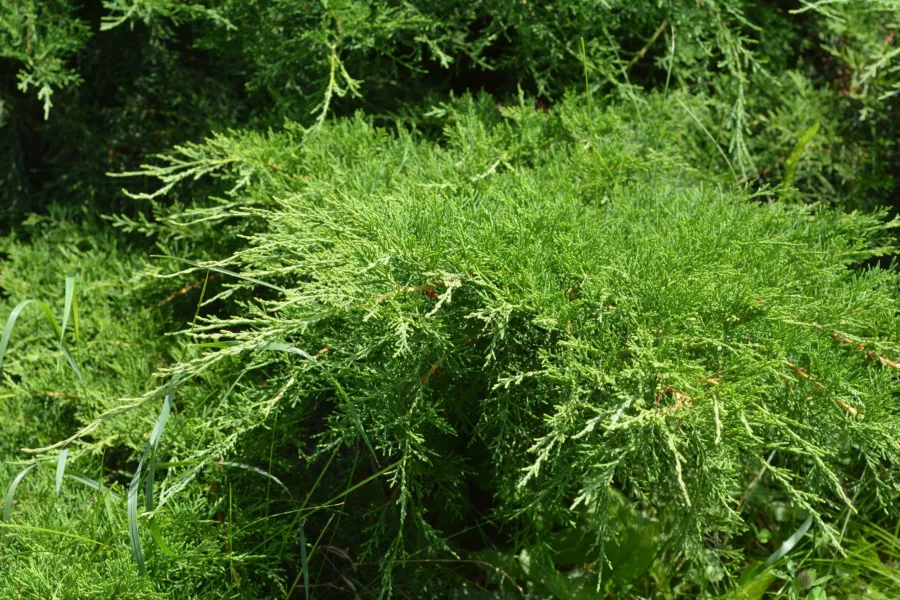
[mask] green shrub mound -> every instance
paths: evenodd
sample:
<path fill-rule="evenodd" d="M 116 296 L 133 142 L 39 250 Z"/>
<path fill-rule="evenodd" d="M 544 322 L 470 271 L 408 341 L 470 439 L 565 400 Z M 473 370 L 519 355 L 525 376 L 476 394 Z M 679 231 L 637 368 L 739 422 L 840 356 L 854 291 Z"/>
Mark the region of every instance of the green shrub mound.
<path fill-rule="evenodd" d="M 380 594 L 422 583 L 443 557 L 504 564 L 493 548 L 528 549 L 533 561 L 559 565 L 559 543 L 579 548 L 581 592 L 630 584 L 634 566 L 620 560 L 623 504 L 657 528 L 664 545 L 696 563 L 735 572 L 744 556 L 728 542 L 745 533 L 753 479 L 764 479 L 767 493 L 812 522 L 825 541 L 838 547 L 841 535 L 830 516 L 862 492 L 891 510 L 899 460 L 897 274 L 872 262 L 894 251 L 882 217 L 762 201 L 743 192 L 703 183 L 689 167 L 648 147 L 648 130 L 622 125 L 614 111 L 592 110 L 573 99 L 547 115 L 528 105 L 504 108 L 466 100 L 446 107 L 443 145 L 375 129 L 362 118 L 315 130 L 306 139 L 295 169 L 247 184 L 246 196 L 267 200 L 219 213 L 220 219 L 253 219 L 245 247 L 228 260 L 188 266 L 225 279 L 212 301 L 236 300 L 232 316 L 201 318 L 190 330 L 199 353 L 164 370 L 166 384 L 133 403 L 113 408 L 100 425 L 113 428 L 121 410 L 156 410 L 165 393 L 188 394 L 175 421 L 205 435 L 175 442 L 184 465 L 169 472 L 162 504 L 221 457 L 296 453 L 308 463 L 303 476 L 288 462 L 298 491 L 323 486 L 323 497 L 342 496 L 348 477 L 376 476 L 380 483 L 347 502 L 354 517 L 338 523 L 328 508 L 293 510 L 309 538 L 328 531 L 381 577 Z M 228 390 L 193 404 L 195 382 L 233 381 Z M 481 539 L 457 535 L 487 517 L 493 529 Z M 258 143 L 288 151 L 294 137 L 274 134 Z M 566 578 L 553 569 L 535 589 L 552 589 Z M 256 433 L 273 426 L 280 440 Z"/>

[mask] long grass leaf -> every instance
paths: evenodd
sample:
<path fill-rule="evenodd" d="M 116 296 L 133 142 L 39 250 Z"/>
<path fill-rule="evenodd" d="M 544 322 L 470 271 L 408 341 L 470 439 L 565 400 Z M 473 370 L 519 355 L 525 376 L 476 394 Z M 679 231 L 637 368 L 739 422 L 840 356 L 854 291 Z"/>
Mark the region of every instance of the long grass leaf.
<path fill-rule="evenodd" d="M 265 470 L 249 465 L 241 463 L 224 461 L 220 463 L 223 466 L 245 469 L 268 478 L 279 486 L 293 499 L 293 496 L 285 484 L 278 478 Z"/>
<path fill-rule="evenodd" d="M 93 539 L 62 531 L 26 525 L 4 523 L 0 523 L 0 532 L 8 530 L 18 530 L 51 534 L 70 538 L 104 547 L 106 544 Z"/>
<path fill-rule="evenodd" d="M 71 479 L 96 490 L 100 490 L 102 486 L 98 481 L 69 471 L 64 474 L 64 477 Z"/>
<path fill-rule="evenodd" d="M 155 474 L 158 463 L 158 449 L 154 446 L 151 450 L 150 458 L 148 462 L 147 474 L 145 480 L 145 507 L 148 512 L 154 510 L 154 486 Z M 152 537 L 162 552 L 171 557 L 175 557 L 175 555 L 165 543 L 158 525 L 152 516 L 148 521 L 148 525 Z"/>
<path fill-rule="evenodd" d="M 58 336 L 62 336 L 62 330 L 52 313 L 51 308 L 46 303 L 32 299 L 28 299 L 19 303 L 11 312 L 3 331 L 2 337 L 0 337 L 0 370 L 2 370 L 3 361 L 14 326 L 22 311 L 31 304 L 35 304 L 40 308 Z M 62 350 L 79 381 L 83 383 L 83 377 L 74 359 L 64 345 L 62 345 Z"/>
<path fill-rule="evenodd" d="M 59 345 L 59 350 L 62 350 L 66 330 L 72 309 L 72 305 L 74 296 L 74 277 L 66 277 L 65 282 L 65 293 L 64 308 Z"/>
<path fill-rule="evenodd" d="M 140 484 L 143 467 L 151 453 L 155 451 L 170 413 L 172 400 L 174 396 L 174 390 L 170 390 L 165 396 L 162 408 L 151 434 L 128 489 L 127 502 L 128 527 L 133 556 L 137 564 L 139 575 L 146 576 L 146 568 L 141 546 L 138 522 L 138 512 L 137 507 Z M 152 508 L 152 482 L 150 482 L 150 495 L 149 504 Z"/>
<path fill-rule="evenodd" d="M 62 336 L 62 329 L 54 315 L 51 307 L 46 303 L 42 301 L 35 301 L 34 303 L 42 310 L 48 323 L 50 324 L 57 336 Z"/>
<path fill-rule="evenodd" d="M 801 135 L 791 153 L 785 162 L 785 172 L 783 182 L 783 186 L 786 188 L 791 186 L 795 177 L 799 163 L 805 149 L 819 131 L 820 126 L 819 122 L 816 122 Z"/>
<path fill-rule="evenodd" d="M 308 600 L 310 587 L 308 561 L 305 534 L 303 521 L 301 519 L 299 526 L 301 567 L 303 575 L 305 596 Z"/>
<path fill-rule="evenodd" d="M 174 390 L 170 390 L 165 396 L 163 406 L 150 437 L 149 444 L 155 448 L 158 444 L 161 437 L 170 413 L 173 399 L 174 399 Z"/>
<path fill-rule="evenodd" d="M 157 545 L 163 553 L 172 558 L 177 558 L 177 556 L 168 546 L 165 542 L 158 525 L 155 519 L 151 518 L 148 524 L 151 535 Z"/>
<path fill-rule="evenodd" d="M 283 343 L 273 342 L 270 342 L 259 345 L 258 350 L 269 350 L 286 352 L 299 355 L 309 360 L 315 360 L 315 358 L 307 352 L 295 347 Z"/>
<path fill-rule="evenodd" d="M 74 372 L 79 382 L 83 384 L 83 377 L 81 372 L 74 358 L 71 354 L 69 350 L 63 345 L 62 350 L 70 366 Z"/>
<path fill-rule="evenodd" d="M 380 477 L 392 469 L 400 465 L 402 460 L 389 465 L 354 485 L 344 490 L 344 491 L 325 502 L 313 507 L 306 513 L 305 518 L 307 518 L 324 507 L 328 507 L 338 500 L 348 495 L 363 486 Z"/>
<path fill-rule="evenodd" d="M 764 568 L 767 568 L 774 564 L 786 555 L 798 544 L 809 529 L 812 524 L 813 517 L 811 514 L 798 529 L 787 539 L 781 545 L 764 563 Z"/>
<path fill-rule="evenodd" d="M 13 480 L 7 492 L 5 499 L 3 513 L 3 521 L 9 521 L 10 519 L 12 506 L 15 490 L 27 473 L 37 466 L 37 463 L 30 465 L 19 472 Z"/>
<path fill-rule="evenodd" d="M 306 506 L 310 499 L 312 498 L 322 479 L 329 468 L 333 460 L 337 454 L 341 446 L 337 446 L 330 456 L 326 464 L 319 474 L 311 489 L 306 494 L 300 509 L 302 511 Z"/>
<path fill-rule="evenodd" d="M 256 346 L 257 350 L 265 351 L 268 350 L 285 352 L 295 354 L 303 357 L 309 360 L 315 360 L 315 357 L 303 350 L 287 344 L 276 342 L 266 342 Z M 239 342 L 233 341 L 217 341 L 213 342 L 204 342 L 191 344 L 192 347 L 199 348 L 205 348 L 222 349 L 240 346 Z"/>
<path fill-rule="evenodd" d="M 76 346 L 79 340 L 79 313 L 78 308 L 77 295 L 73 293 L 72 300 L 72 315 L 74 331 Z"/>
<path fill-rule="evenodd" d="M 155 446 L 151 450 L 147 467 L 147 473 L 145 479 L 145 508 L 148 512 L 153 510 L 154 506 L 154 497 L 153 492 L 155 475 L 157 463 L 157 454 Z"/>
<path fill-rule="evenodd" d="M 16 489 L 26 474 L 37 466 L 37 463 L 30 465 L 19 472 L 13 480 L 7 492 L 5 499 L 3 511 L 3 521 L 8 523 L 10 520 L 12 509 L 13 500 Z M 0 530 L 0 534 L 2 534 L 2 530 Z"/>
<path fill-rule="evenodd" d="M 65 448 L 60 453 L 57 462 L 55 480 L 55 487 L 57 496 L 60 493 L 64 475 L 69 449 Z"/>
<path fill-rule="evenodd" d="M 2 370 L 4 356 L 16 321 L 24 308 L 35 301 L 32 298 L 21 302 L 13 308 L 8 318 L 1 337 L 0 338 L 0 370 Z"/>
<path fill-rule="evenodd" d="M 142 552 L 137 521 L 138 517 L 137 510 L 137 500 L 141 471 L 143 465 L 141 460 L 139 463 L 128 489 L 127 502 L 128 530 L 132 553 L 137 565 L 139 575 L 143 577 L 146 573 L 146 569 Z"/>
<path fill-rule="evenodd" d="M 237 346 L 240 342 L 232 341 L 219 341 L 215 342 L 206 342 L 189 344 L 193 347 L 198 348 L 213 348 L 220 349 Z"/>
<path fill-rule="evenodd" d="M 678 98 L 676 98 L 677 102 L 684 108 L 693 120 L 713 143 L 721 156 L 725 161 L 735 180 L 739 180 L 737 173 L 727 155 L 713 135 L 709 131 L 695 114 Z"/>
<path fill-rule="evenodd" d="M 115 502 L 119 502 L 119 496 L 112 489 L 106 488 L 97 480 L 87 477 L 78 473 L 75 473 L 70 470 L 64 473 L 64 477 L 71 479 L 86 486 L 99 491 L 104 490 L 104 489 Z"/>

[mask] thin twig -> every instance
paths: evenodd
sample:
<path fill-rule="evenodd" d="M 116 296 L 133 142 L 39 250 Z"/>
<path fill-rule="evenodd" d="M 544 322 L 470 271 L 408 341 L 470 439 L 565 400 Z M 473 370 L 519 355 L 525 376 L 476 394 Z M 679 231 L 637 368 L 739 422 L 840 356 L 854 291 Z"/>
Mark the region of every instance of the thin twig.
<path fill-rule="evenodd" d="M 820 383 L 811 378 L 806 370 L 787 361 L 784 363 L 795 372 L 799 377 L 808 381 L 820 392 L 825 392 L 826 388 Z M 839 398 L 833 398 L 834 402 L 855 417 L 861 418 L 865 417 L 856 408 Z"/>
<path fill-rule="evenodd" d="M 170 295 L 158 303 L 144 309 L 146 313 L 155 308 L 158 308 L 170 302 L 176 298 L 189 292 L 192 290 L 197 288 L 204 284 L 205 279 L 203 280 L 197 281 L 187 285 Z M 208 279 L 214 279 L 218 277 L 218 274 L 212 273 L 214 274 L 209 274 Z"/>
<path fill-rule="evenodd" d="M 376 302 L 379 304 L 389 298 L 402 293 L 410 293 L 423 292 L 433 299 L 436 299 L 436 294 L 434 291 L 434 287 L 430 284 L 422 284 L 422 285 L 413 287 L 413 286 L 402 288 L 389 292 L 384 293 L 377 297 Z"/>
<path fill-rule="evenodd" d="M 664 18 L 657 29 L 643 48 L 637 52 L 637 53 L 629 63 L 627 67 L 629 69 L 636 63 L 643 58 L 646 53 L 662 33 L 667 24 L 667 18 Z"/>

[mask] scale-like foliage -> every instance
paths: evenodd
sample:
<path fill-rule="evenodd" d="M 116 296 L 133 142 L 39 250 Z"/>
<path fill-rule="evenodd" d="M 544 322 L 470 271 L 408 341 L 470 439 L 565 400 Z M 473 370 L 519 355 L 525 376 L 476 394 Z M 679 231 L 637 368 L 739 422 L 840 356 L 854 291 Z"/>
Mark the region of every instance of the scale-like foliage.
<path fill-rule="evenodd" d="M 708 135 L 695 132 L 698 160 L 721 161 L 712 136 L 740 178 L 776 183 L 786 152 L 779 143 L 795 143 L 813 117 L 821 123 L 822 139 L 813 142 L 825 157 L 806 166 L 811 173 L 799 179 L 805 197 L 870 206 L 891 200 L 882 181 L 891 181 L 897 104 L 896 85 L 898 8 L 891 1 L 804 3 L 782 8 L 745 0 L 722 2 L 654 2 L 560 0 L 536 3 L 507 0 L 400 2 L 381 0 L 300 3 L 289 0 L 183 2 L 179 0 L 116 0 L 74 8 L 67 3 L 16 0 L 0 6 L 0 54 L 11 83 L 15 75 L 26 90 L 39 89 L 37 105 L 8 86 L 0 90 L 0 121 L 11 163 L 7 204 L 36 207 L 85 194 L 109 207 L 121 198 L 103 173 L 136 167 L 145 155 L 226 127 L 280 125 L 284 116 L 307 125 L 363 107 L 371 114 L 421 125 L 424 104 L 449 91 L 484 89 L 509 102 L 519 84 L 546 103 L 557 102 L 566 90 L 583 84 L 586 69 L 593 94 L 622 90 L 637 104 L 643 90 L 681 90 L 696 98 Z M 58 122 L 45 122 L 53 90 L 64 97 L 57 104 Z"/>
<path fill-rule="evenodd" d="M 32 87 L 43 106 L 44 118 L 48 119 L 52 104 L 51 98 L 55 90 L 79 84 L 82 80 L 80 75 L 69 67 L 69 62 L 76 53 L 83 48 L 90 36 L 90 31 L 86 23 L 74 17 L 74 7 L 64 0 L 38 1 L 33 0 L 21 1 L 9 2 L 0 14 L 0 57 L 13 60 L 20 65 L 17 86 L 22 92 L 32 92 Z"/>
<path fill-rule="evenodd" d="M 652 152 L 647 130 L 620 123 L 615 110 L 600 111 L 569 100 L 547 115 L 527 105 L 498 110 L 488 101 L 466 101 L 444 107 L 444 146 L 378 130 L 360 118 L 311 132 L 285 173 L 257 180 L 241 193 L 264 200 L 254 208 L 223 208 L 220 217 L 255 219 L 246 247 L 229 260 L 193 266 L 233 279 L 224 294 L 251 289 L 256 297 L 230 318 L 211 317 L 194 334 L 200 346 L 217 349 L 167 370 L 184 389 L 202 374 L 231 370 L 237 356 L 265 378 L 219 398 L 215 420 L 203 420 L 212 440 L 191 450 L 202 464 L 233 451 L 277 409 L 307 423 L 301 453 L 314 457 L 355 445 L 389 481 L 382 500 L 354 515 L 353 529 L 365 531 L 364 556 L 388 556 L 382 567 L 386 585 L 394 565 L 425 551 L 453 556 L 449 534 L 467 522 L 467 505 L 512 525 L 504 540 L 537 540 L 584 518 L 598 541 L 590 553 L 596 579 L 612 526 L 606 516 L 619 492 L 666 525 L 662 536 L 697 560 L 709 560 L 704 531 L 735 536 L 745 529 L 741 513 L 748 483 L 758 471 L 772 493 L 811 518 L 826 540 L 838 545 L 838 532 L 826 516 L 831 507 L 852 505 L 850 483 L 875 492 L 887 508 L 895 496 L 898 459 L 898 279 L 893 271 L 859 265 L 893 252 L 881 217 L 770 203 L 708 184 L 669 156 Z M 297 142 L 289 132 L 255 140 L 260 149 L 287 152 Z M 472 506 L 476 488 L 491 500 Z M 847 463 L 867 465 L 862 479 Z"/>
<path fill-rule="evenodd" d="M 866 581 L 887 589 L 896 540 L 875 525 L 898 516 L 898 284 L 887 215 L 848 212 L 892 201 L 896 168 L 898 6 L 893 0 L 774 3 L 745 0 L 678 2 L 477 0 L 470 1 L 108 0 L 101 2 L 14 0 L 0 6 L 0 107 L 4 218 L 26 209 L 50 214 L 0 222 L 0 302 L 10 314 L 0 351 L 0 470 L 5 490 L 0 596 L 181 598 L 337 596 L 443 597 L 475 594 L 570 598 L 665 596 L 759 595 L 781 577 L 792 595 L 804 588 L 796 550 L 814 532 L 817 558 L 866 547 L 844 535 L 877 536 L 881 557 L 865 554 Z M 813 590 L 841 586 L 809 576 Z"/>

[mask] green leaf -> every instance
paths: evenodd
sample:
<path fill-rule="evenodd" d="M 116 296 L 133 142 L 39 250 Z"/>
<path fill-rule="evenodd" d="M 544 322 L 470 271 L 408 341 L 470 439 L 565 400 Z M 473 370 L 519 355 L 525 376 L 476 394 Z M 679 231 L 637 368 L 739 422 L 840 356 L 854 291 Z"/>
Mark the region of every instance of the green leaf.
<path fill-rule="evenodd" d="M 59 345 L 59 349 L 62 350 L 63 346 L 65 333 L 70 315 L 72 311 L 74 296 L 74 277 L 67 277 L 65 281 L 65 302 L 61 329 Z"/>
<path fill-rule="evenodd" d="M 247 276 L 242 275 L 236 272 L 207 265 L 200 264 L 189 260 L 173 256 L 165 255 L 153 255 L 154 258 L 165 258 L 181 262 L 189 265 L 197 269 L 204 269 L 226 275 L 275 290 L 282 292 L 288 292 L 285 288 L 265 282 L 261 280 Z"/>
<path fill-rule="evenodd" d="M 306 352 L 298 348 L 282 343 L 274 342 L 262 343 L 258 348 L 260 350 L 269 350 L 286 352 L 299 355 L 309 360 L 315 360 L 315 358 Z"/>
<path fill-rule="evenodd" d="M 19 472 L 13 480 L 7 492 L 5 499 L 3 511 L 3 521 L 10 522 L 13 500 L 16 489 L 26 474 L 36 467 L 37 463 L 34 464 L 30 465 Z"/>
<path fill-rule="evenodd" d="M 35 301 L 31 299 L 28 299 L 21 302 L 13 308 L 8 318 L 1 337 L 0 338 L 0 370 L 2 370 L 4 356 L 16 321 L 24 308 Z"/>
<path fill-rule="evenodd" d="M 172 558 L 177 558 L 177 554 L 172 551 L 165 542 L 155 518 L 150 518 L 148 521 L 148 526 L 152 537 L 162 552 L 166 555 Z"/>
<path fill-rule="evenodd" d="M 138 571 L 141 576 L 146 576 L 146 567 L 141 546 L 139 530 L 137 505 L 138 501 L 138 494 L 143 466 L 151 454 L 155 452 L 169 416 L 174 395 L 174 390 L 170 390 L 164 397 L 163 406 L 156 422 L 128 489 L 127 500 L 128 528 L 133 557 L 137 563 Z M 148 482 L 145 493 L 150 497 L 145 499 L 148 510 L 152 510 L 152 479 L 148 476 Z"/>
<path fill-rule="evenodd" d="M 230 467 L 245 469 L 268 478 L 279 486 L 293 499 L 293 497 L 287 486 L 278 478 L 264 470 L 250 465 L 234 462 L 223 461 L 218 464 Z"/>
<path fill-rule="evenodd" d="M 308 600 L 309 597 L 310 583 L 308 561 L 305 534 L 303 521 L 301 520 L 299 524 L 299 529 L 301 561 L 301 567 L 303 576 L 305 596 Z"/>
<path fill-rule="evenodd" d="M 55 486 L 57 495 L 60 493 L 64 475 L 69 449 L 65 448 L 60 453 L 57 462 L 55 478 Z"/>
<path fill-rule="evenodd" d="M 519 553 L 519 562 L 529 581 L 540 589 L 546 591 L 551 597 L 561 600 L 602 600 L 604 594 L 597 592 L 595 585 L 590 584 L 584 576 L 572 578 L 567 574 L 560 572 L 547 558 L 543 558 L 539 555 L 534 555 L 527 548 Z"/>
<path fill-rule="evenodd" d="M 26 525 L 4 523 L 0 523 L 0 533 L 4 532 L 7 530 L 17 530 L 56 535 L 73 539 L 100 546 L 105 546 L 106 544 L 95 540 L 74 534 L 57 530 Z"/>
<path fill-rule="evenodd" d="M 762 600 L 776 578 L 776 572 L 772 569 L 764 569 L 762 563 L 756 562 L 746 567 L 739 578 L 736 586 L 720 597 L 723 600 Z"/>
<path fill-rule="evenodd" d="M 787 539 L 781 545 L 765 562 L 765 566 L 768 567 L 774 564 L 780 560 L 786 555 L 800 542 L 807 532 L 812 524 L 813 518 L 811 514 L 798 529 Z"/>
<path fill-rule="evenodd" d="M 52 311 L 46 303 L 32 299 L 28 299 L 21 302 L 12 310 L 3 331 L 2 337 L 0 337 L 0 370 L 2 370 L 3 361 L 12 332 L 15 324 L 22 311 L 31 304 L 36 304 L 43 312 L 47 321 L 51 325 L 58 336 L 62 337 L 62 330 L 52 313 Z M 78 378 L 79 382 L 83 382 L 83 377 L 74 359 L 66 347 L 62 344 L 61 348 L 68 362 Z"/>
<path fill-rule="evenodd" d="M 98 481 L 80 474 L 72 472 L 70 469 L 64 476 L 90 488 L 100 491 L 106 489 L 107 494 L 116 502 L 120 501 L 118 495 L 112 489 L 106 488 Z"/>

